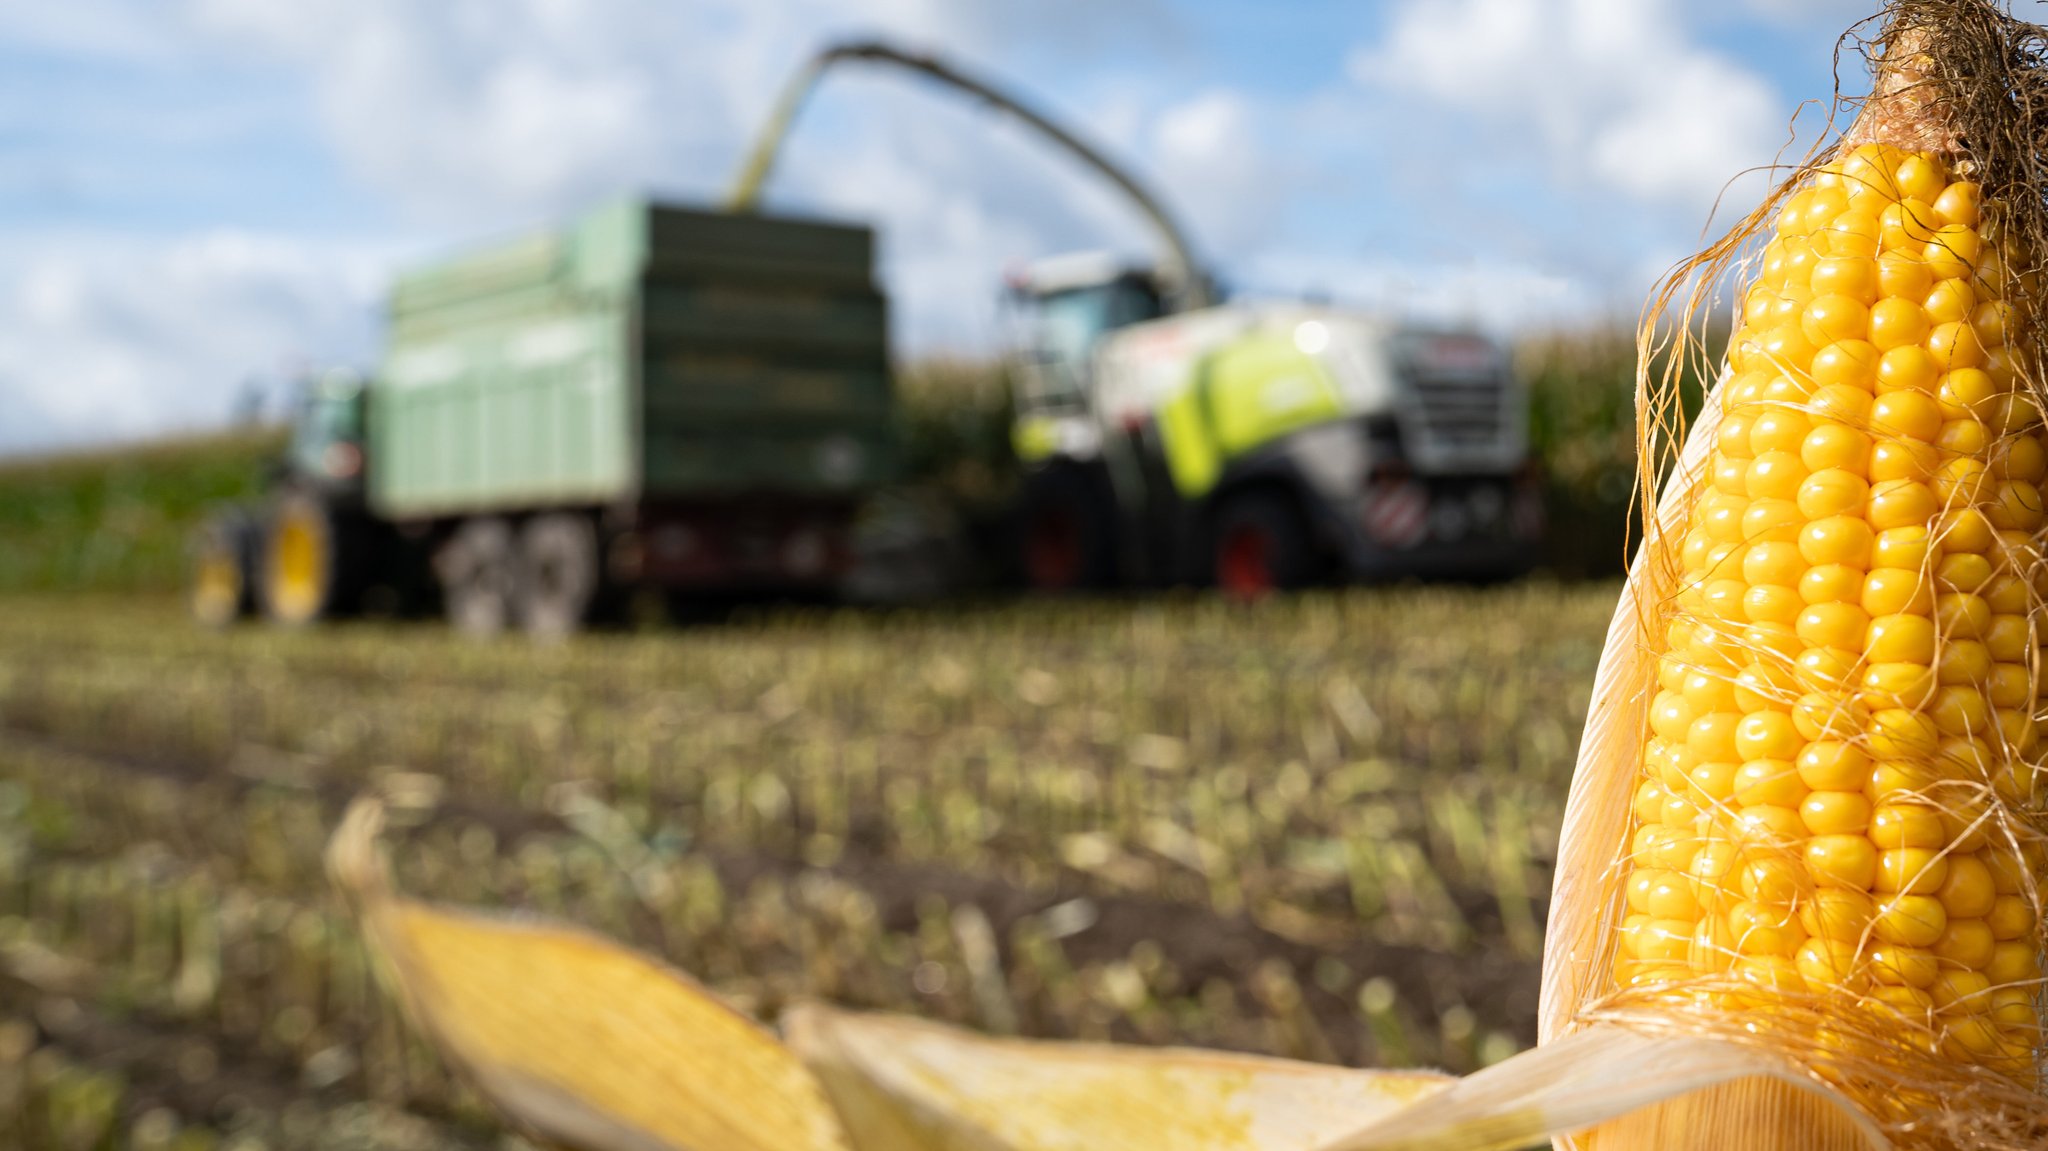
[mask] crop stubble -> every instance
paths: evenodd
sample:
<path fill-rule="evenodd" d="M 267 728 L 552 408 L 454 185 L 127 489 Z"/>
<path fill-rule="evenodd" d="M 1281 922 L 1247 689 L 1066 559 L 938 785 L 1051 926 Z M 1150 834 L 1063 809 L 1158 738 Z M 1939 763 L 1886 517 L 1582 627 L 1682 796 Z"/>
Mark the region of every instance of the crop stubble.
<path fill-rule="evenodd" d="M 1307 596 L 1246 611 L 1204 600 L 1043 604 L 943 612 L 774 614 L 659 636 L 601 636 L 560 648 L 467 644 L 427 627 L 198 634 L 155 606 L 26 599 L 0 605 L 0 1130 L 23 1146 L 478 1146 L 496 1139 L 485 1112 L 415 1043 L 383 1000 L 319 870 L 319 848 L 348 796 L 381 785 L 401 800 L 400 882 L 426 897 L 536 910 L 587 924 L 660 953 L 766 1019 L 803 996 L 946 1019 L 1003 1033 L 1210 1046 L 1361 1064 L 1476 1068 L 1533 1041 L 1537 964 L 1555 834 L 1612 587 L 1366 591 Z"/>

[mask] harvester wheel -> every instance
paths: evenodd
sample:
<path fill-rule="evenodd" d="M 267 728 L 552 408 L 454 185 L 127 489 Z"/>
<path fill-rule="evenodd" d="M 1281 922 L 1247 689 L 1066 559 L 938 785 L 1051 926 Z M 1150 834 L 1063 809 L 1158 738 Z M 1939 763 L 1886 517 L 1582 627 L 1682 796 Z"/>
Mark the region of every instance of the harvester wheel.
<path fill-rule="evenodd" d="M 254 582 L 250 570 L 254 526 L 246 515 L 238 511 L 219 514 L 202 524 L 193 537 L 190 553 L 190 610 L 197 623 L 210 628 L 225 627 L 253 613 L 255 607 Z"/>
<path fill-rule="evenodd" d="M 274 622 L 296 627 L 339 615 L 352 606 L 353 583 L 347 565 L 351 562 L 343 528 L 334 511 L 324 500 L 303 491 L 284 491 L 272 506 L 262 545 L 258 583 L 264 613 Z"/>
<path fill-rule="evenodd" d="M 435 558 L 449 622 L 460 631 L 478 637 L 492 636 L 504 630 L 511 620 L 516 599 L 518 561 L 512 529 L 500 518 L 483 518 L 464 521 Z"/>
<path fill-rule="evenodd" d="M 1218 514 L 1215 529 L 1214 571 L 1217 585 L 1229 598 L 1252 602 L 1282 590 L 1306 586 L 1318 575 L 1318 560 L 1300 509 L 1293 500 L 1275 491 L 1251 491 L 1229 498 Z"/>
<path fill-rule="evenodd" d="M 519 617 L 524 630 L 534 638 L 557 639 L 574 633 L 586 622 L 599 589 L 600 578 L 595 527 L 587 517 L 571 513 L 555 513 L 538 516 L 526 524 L 519 537 Z"/>

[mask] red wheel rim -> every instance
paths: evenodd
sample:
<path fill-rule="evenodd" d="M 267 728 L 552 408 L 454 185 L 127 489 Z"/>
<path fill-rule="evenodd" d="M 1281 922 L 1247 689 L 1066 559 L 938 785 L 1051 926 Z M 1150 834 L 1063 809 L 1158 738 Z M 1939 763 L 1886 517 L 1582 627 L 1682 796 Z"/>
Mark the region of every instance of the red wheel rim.
<path fill-rule="evenodd" d="M 1272 568 L 1272 540 L 1268 532 L 1252 526 L 1239 526 L 1228 531 L 1220 542 L 1217 567 L 1219 584 L 1231 597 L 1242 600 L 1254 600 L 1272 593 L 1276 586 Z"/>
<path fill-rule="evenodd" d="M 1049 509 L 1035 514 L 1027 534 L 1026 557 L 1027 574 L 1033 586 L 1051 589 L 1072 587 L 1078 582 L 1082 564 L 1081 532 L 1076 516 L 1070 511 Z"/>

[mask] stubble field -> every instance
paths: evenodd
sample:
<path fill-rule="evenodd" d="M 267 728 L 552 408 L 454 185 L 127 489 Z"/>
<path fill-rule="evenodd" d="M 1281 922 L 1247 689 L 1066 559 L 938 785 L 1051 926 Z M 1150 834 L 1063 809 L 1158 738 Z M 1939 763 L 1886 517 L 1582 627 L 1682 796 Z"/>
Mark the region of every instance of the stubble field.
<path fill-rule="evenodd" d="M 593 636 L 561 647 L 466 643 L 428 625 L 200 633 L 164 603 L 12 597 L 0 610 L 0 1144 L 33 1148 L 504 1147 L 506 1137 L 384 1002 L 319 864 L 324 838 L 351 795 L 377 788 L 398 805 L 400 884 L 428 898 L 537 911 L 587 924 L 660 954 L 766 1020 L 805 996 L 1032 1036 L 1210 1046 L 1364 1065 L 1475 1068 L 1533 1043 L 1538 963 L 1556 833 L 1613 584 L 1358 590 L 1237 608 L 1205 598 L 1008 605 L 908 612 L 772 612 L 662 634 Z"/>

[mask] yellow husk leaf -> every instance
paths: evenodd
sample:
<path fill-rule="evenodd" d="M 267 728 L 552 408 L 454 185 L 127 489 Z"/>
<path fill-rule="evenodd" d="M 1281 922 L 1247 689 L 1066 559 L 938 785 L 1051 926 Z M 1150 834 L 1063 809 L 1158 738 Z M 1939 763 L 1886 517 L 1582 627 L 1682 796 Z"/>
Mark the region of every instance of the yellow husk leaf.
<path fill-rule="evenodd" d="M 1466 1078 L 1427 1101 L 1327 1145 L 1321 1151 L 1512 1151 L 1557 1135 L 1585 1130 L 1673 1099 L 1706 1097 L 1734 1088 L 1753 1091 L 1762 1086 L 1812 1137 L 1784 1145 L 1807 1151 L 1829 1148 L 1883 1150 L 1891 1146 L 1878 1129 L 1838 1095 L 1782 1060 L 1720 1040 L 1681 1035 L 1650 1036 L 1602 1024 L 1583 1029 Z M 1754 1107 L 1701 1111 L 1685 1134 L 1702 1146 L 1740 1148 L 1758 1114 Z M 1669 1146 L 1668 1141 L 1631 1143 L 1639 1147 Z"/>
<path fill-rule="evenodd" d="M 571 926 L 427 906 L 392 894 L 376 841 L 382 807 L 367 799 L 353 806 L 329 850 L 330 870 L 351 902 L 388 980 L 420 1029 L 506 1114 L 544 1138 L 589 1151 L 1075 1151 L 1308 1151 L 1452 1085 L 1451 1077 L 1427 1072 L 1374 1072 L 1215 1052 L 991 1039 L 928 1023 L 806 1006 L 790 1013 L 786 1047 L 686 976 L 640 954 Z"/>
<path fill-rule="evenodd" d="M 1577 1012 L 1606 975 L 1604 944 L 1616 891 L 1615 862 L 1627 841 L 1648 705 L 1654 693 L 1655 661 L 1646 635 L 1660 605 L 1674 593 L 1677 572 L 1661 559 L 1666 538 L 1684 531 L 1689 495 L 1706 467 L 1720 424 L 1719 382 L 1711 390 L 1682 448 L 1679 462 L 1665 488 L 1610 625 L 1600 659 L 1561 830 L 1544 953 L 1538 1025 L 1540 1044 L 1558 1039 L 1568 1031 Z"/>
<path fill-rule="evenodd" d="M 353 904 L 386 977 L 420 1029 L 507 1116 L 544 1139 L 589 1151 L 1502 1151 L 1604 1121 L 1700 1088 L 1761 1077 L 1812 1113 L 1833 1112 L 1840 1100 L 1781 1061 L 1717 1040 L 1591 1027 L 1462 1081 L 1430 1072 L 1368 1071 L 1217 1052 L 993 1039 L 922 1021 L 804 1006 L 788 1014 L 786 1047 L 686 976 L 636 952 L 571 926 L 433 907 L 392 894 L 376 841 L 382 808 L 367 799 L 354 805 L 329 850 L 330 869 Z M 1886 1147 L 1866 1121 L 1843 1148 Z"/>
<path fill-rule="evenodd" d="M 1450 1077 L 1426 1072 L 1373 1072 L 1216 1052 L 992 1039 L 925 1022 L 806 1007 L 785 1021 L 786 1040 L 821 1079 L 856 1146 L 866 1151 L 890 1148 L 942 1151 L 1309 1151 L 1357 1128 L 1451 1087 Z"/>
<path fill-rule="evenodd" d="M 430 907 L 391 895 L 375 842 L 382 809 L 373 801 L 357 801 L 329 848 L 330 869 L 353 901 L 367 941 L 415 1023 L 491 1102 L 521 1125 L 548 1140 L 589 1151 L 846 1151 L 835 1116 L 808 1070 L 772 1036 L 681 974 L 647 957 L 575 928 Z"/>

